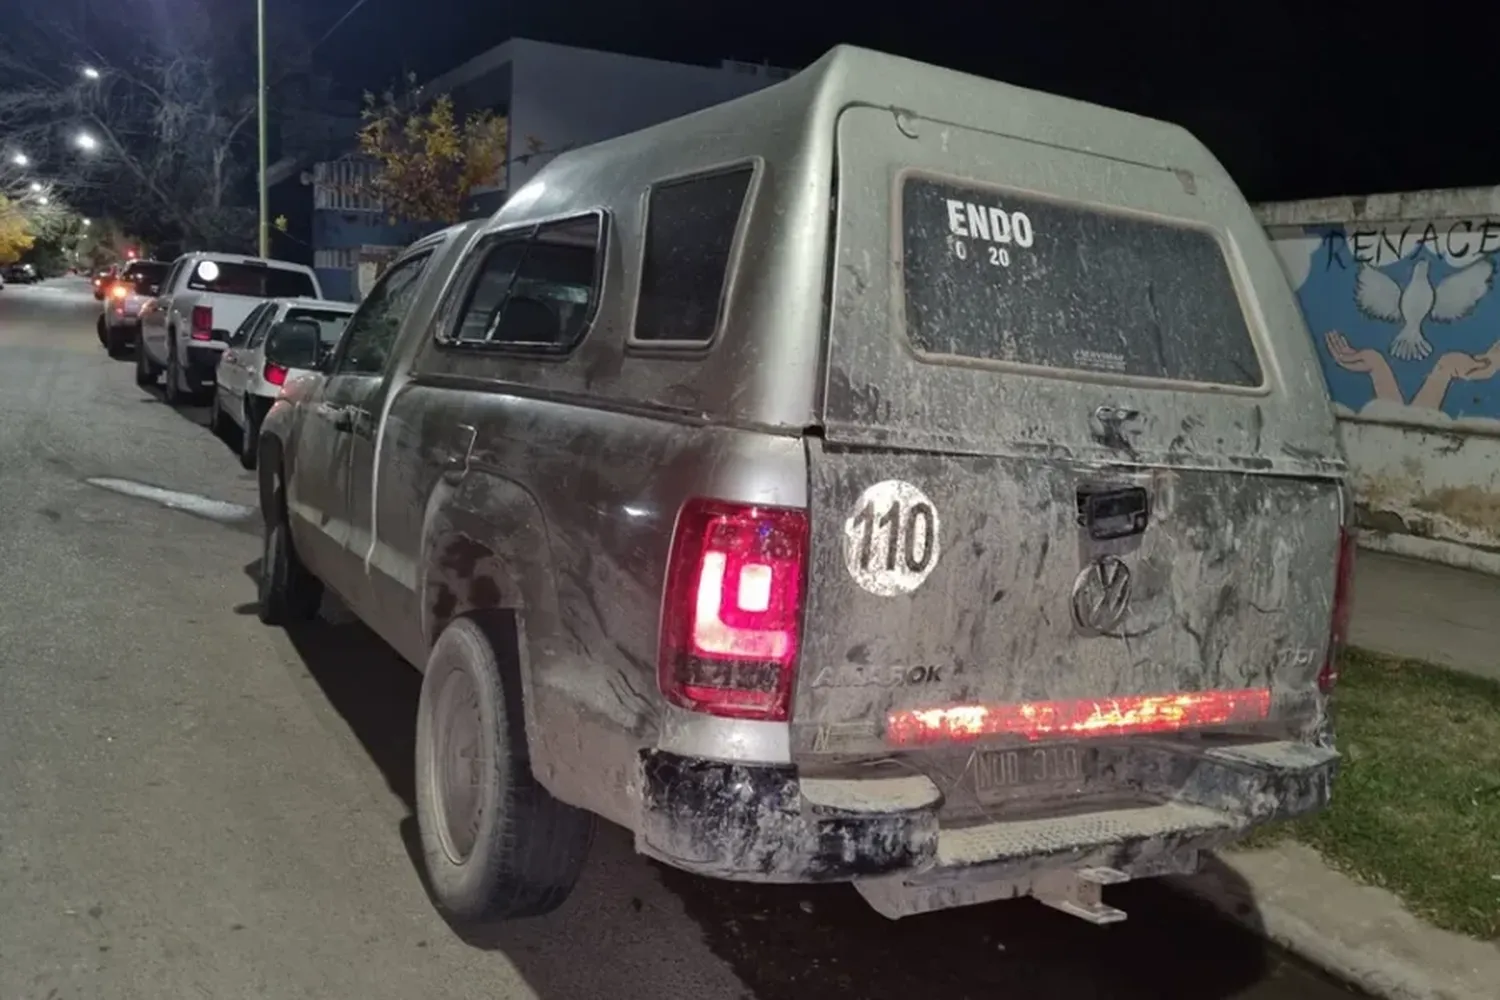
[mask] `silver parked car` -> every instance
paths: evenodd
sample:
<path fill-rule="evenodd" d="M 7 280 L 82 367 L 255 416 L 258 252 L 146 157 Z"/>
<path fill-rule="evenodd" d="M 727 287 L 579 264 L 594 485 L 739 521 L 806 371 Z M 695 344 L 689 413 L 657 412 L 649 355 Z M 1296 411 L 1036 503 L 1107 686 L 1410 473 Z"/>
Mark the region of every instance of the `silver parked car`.
<path fill-rule="evenodd" d="M 1348 612 L 1345 470 L 1319 365 L 1280 265 L 1242 196 L 1213 155 L 1181 128 L 868 51 L 840 47 L 786 83 L 668 123 L 556 157 L 488 220 L 453 228 L 410 246 L 369 293 L 326 363 L 272 335 L 269 360 L 318 368 L 288 382 L 260 432 L 261 617 L 276 624 L 313 616 L 326 587 L 424 674 L 416 740 L 417 813 L 431 887 L 443 910 L 460 919 L 544 913 L 565 898 L 581 870 L 597 816 L 629 828 L 641 853 L 709 877 L 777 882 L 850 881 L 888 917 L 1027 894 L 1096 923 L 1123 918 L 1100 894 L 1107 883 L 1194 869 L 1201 850 L 1327 804 L 1336 764 L 1327 705 Z"/>
<path fill-rule="evenodd" d="M 311 323 L 317 328 L 319 343 L 329 350 L 336 344 L 355 307 L 351 304 L 323 299 L 300 298 L 270 299 L 257 306 L 229 335 L 215 371 L 215 385 L 211 402 L 210 427 L 218 435 L 233 430 L 238 437 L 241 462 L 247 468 L 254 468 L 260 424 L 289 375 L 289 368 L 267 361 L 264 350 L 267 335 L 278 323 L 300 321 Z"/>
<path fill-rule="evenodd" d="M 118 358 L 137 345 L 141 324 L 142 308 L 160 293 L 161 285 L 172 265 L 167 262 L 148 260 L 133 260 L 126 264 L 118 276 L 104 284 L 101 313 L 96 325 L 101 343 L 112 358 Z"/>

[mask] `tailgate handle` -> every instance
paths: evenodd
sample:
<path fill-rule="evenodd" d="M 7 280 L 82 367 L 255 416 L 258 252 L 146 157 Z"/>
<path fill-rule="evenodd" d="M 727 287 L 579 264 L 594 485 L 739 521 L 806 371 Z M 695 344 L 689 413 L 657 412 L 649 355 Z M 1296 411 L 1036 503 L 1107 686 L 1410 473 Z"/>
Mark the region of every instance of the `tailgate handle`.
<path fill-rule="evenodd" d="M 1106 540 L 1126 537 L 1143 533 L 1150 518 L 1150 505 L 1148 493 L 1143 487 L 1117 487 L 1091 485 L 1079 487 L 1077 491 L 1077 524 L 1086 529 L 1093 540 Z"/>

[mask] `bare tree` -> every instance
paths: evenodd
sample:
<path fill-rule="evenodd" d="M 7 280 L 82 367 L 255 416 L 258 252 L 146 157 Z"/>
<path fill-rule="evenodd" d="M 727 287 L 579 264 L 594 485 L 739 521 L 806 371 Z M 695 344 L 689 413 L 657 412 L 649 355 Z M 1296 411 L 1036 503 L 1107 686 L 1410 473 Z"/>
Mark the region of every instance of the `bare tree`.
<path fill-rule="evenodd" d="M 106 201 L 130 228 L 163 239 L 219 249 L 249 248 L 254 236 L 253 179 L 256 103 L 252 22 L 233 20 L 251 6 L 212 4 L 207 0 L 178 0 L 170 6 L 92 3 L 94 38 L 84 38 L 75 25 L 35 15 L 18 17 L 16 29 L 0 34 L 0 155 L 11 161 L 8 170 L 38 177 L 43 169 L 72 200 Z M 272 39 L 277 83 L 284 84 L 304 69 L 285 57 L 306 49 L 294 39 Z M 108 23 L 130 44 L 93 44 L 102 33 L 109 42 L 117 36 L 99 26 Z M 32 167 L 28 172 L 12 161 L 19 152 Z"/>

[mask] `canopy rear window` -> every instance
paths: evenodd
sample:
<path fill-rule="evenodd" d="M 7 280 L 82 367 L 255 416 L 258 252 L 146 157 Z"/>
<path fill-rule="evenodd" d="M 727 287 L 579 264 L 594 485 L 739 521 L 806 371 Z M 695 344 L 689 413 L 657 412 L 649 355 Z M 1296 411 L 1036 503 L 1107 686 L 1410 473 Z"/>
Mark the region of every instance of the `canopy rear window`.
<path fill-rule="evenodd" d="M 276 267 L 256 262 L 200 261 L 194 268 L 188 284 L 190 290 L 263 298 L 314 298 L 319 297 L 307 272 Z"/>
<path fill-rule="evenodd" d="M 918 176 L 907 176 L 902 189 L 902 249 L 907 331 L 914 346 L 925 355 L 1036 366 L 1126 377 L 1253 387 L 1263 384 L 1262 370 L 1223 252 L 1212 233 L 1185 225 Z"/>

